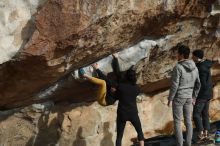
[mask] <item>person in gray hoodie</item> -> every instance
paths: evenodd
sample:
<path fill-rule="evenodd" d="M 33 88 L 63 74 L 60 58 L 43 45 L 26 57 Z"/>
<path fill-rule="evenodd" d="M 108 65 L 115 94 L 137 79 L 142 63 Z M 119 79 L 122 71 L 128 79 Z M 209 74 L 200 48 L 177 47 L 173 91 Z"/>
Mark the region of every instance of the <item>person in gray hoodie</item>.
<path fill-rule="evenodd" d="M 193 104 L 198 95 L 201 86 L 199 76 L 198 70 L 195 64 L 192 60 L 189 60 L 190 49 L 186 46 L 182 45 L 178 47 L 178 55 L 177 53 L 178 62 L 174 68 L 172 74 L 170 91 L 168 99 L 168 106 L 172 105 L 173 113 L 174 124 L 174 128 L 176 139 L 177 146 L 183 146 L 183 139 L 181 121 L 182 123 L 182 115 L 184 118 L 184 123 L 186 127 L 186 146 L 191 146 L 191 143 L 193 131 L 191 118 L 193 109 Z"/>

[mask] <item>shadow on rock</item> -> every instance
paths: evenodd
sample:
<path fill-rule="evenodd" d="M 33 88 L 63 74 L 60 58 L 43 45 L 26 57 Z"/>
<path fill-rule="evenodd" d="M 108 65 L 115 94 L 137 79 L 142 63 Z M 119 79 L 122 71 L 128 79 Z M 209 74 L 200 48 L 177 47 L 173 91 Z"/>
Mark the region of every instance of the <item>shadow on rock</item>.
<path fill-rule="evenodd" d="M 39 119 L 38 124 L 38 130 L 39 130 L 35 139 L 33 142 L 33 146 L 48 146 L 56 145 L 60 137 L 58 130 L 60 126 L 57 118 L 53 118 L 50 122 L 49 116 L 49 113 L 43 113 Z M 58 116 L 59 118 L 59 115 Z"/>
<path fill-rule="evenodd" d="M 77 133 L 75 141 L 73 142 L 73 146 L 86 146 L 86 142 L 85 139 L 83 139 L 81 135 L 82 135 L 82 131 L 83 131 L 82 127 L 79 127 Z"/>
<path fill-rule="evenodd" d="M 102 140 L 101 141 L 100 146 L 114 146 L 114 144 L 112 138 L 113 138 L 113 134 L 109 131 L 110 125 L 110 123 L 109 122 L 105 122 L 103 128 L 104 132 L 104 136 Z"/>

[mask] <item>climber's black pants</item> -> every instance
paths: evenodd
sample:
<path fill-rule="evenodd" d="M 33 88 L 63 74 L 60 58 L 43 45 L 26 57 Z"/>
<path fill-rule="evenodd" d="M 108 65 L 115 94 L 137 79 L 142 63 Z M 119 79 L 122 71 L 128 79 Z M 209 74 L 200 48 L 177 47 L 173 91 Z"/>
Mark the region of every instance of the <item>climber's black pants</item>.
<path fill-rule="evenodd" d="M 121 142 L 123 137 L 124 129 L 127 121 L 130 121 L 134 127 L 138 135 L 138 139 L 139 141 L 144 140 L 144 136 L 142 130 L 141 123 L 137 112 L 135 112 L 127 113 L 118 111 L 117 114 L 117 133 L 116 146 L 121 146 Z"/>

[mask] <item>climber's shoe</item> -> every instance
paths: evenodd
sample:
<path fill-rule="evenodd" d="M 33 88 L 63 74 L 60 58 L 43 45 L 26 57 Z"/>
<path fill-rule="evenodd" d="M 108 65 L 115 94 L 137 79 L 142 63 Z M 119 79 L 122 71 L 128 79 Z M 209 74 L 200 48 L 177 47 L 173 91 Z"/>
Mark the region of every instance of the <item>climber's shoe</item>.
<path fill-rule="evenodd" d="M 85 74 L 85 70 L 82 68 L 81 67 L 78 71 L 80 77 L 83 77 Z"/>

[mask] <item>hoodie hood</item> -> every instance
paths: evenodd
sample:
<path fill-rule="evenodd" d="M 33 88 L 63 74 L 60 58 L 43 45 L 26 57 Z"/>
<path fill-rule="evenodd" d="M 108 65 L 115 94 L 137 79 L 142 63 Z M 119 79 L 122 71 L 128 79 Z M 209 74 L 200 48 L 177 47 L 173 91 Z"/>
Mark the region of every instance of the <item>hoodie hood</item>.
<path fill-rule="evenodd" d="M 195 63 L 191 60 L 182 60 L 184 61 L 179 61 L 179 64 L 182 65 L 187 72 L 191 72 L 196 69 L 196 67 Z"/>

